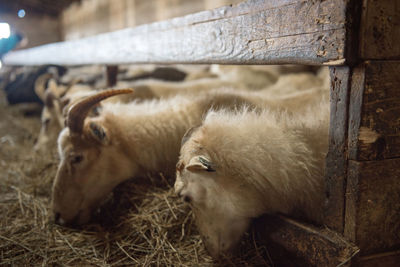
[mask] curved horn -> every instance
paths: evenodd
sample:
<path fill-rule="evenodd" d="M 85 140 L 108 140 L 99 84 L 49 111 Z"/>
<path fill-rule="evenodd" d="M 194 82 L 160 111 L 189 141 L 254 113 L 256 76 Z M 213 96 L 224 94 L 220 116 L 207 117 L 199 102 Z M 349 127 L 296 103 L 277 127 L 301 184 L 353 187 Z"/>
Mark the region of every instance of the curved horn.
<path fill-rule="evenodd" d="M 115 95 L 132 93 L 134 89 L 118 89 L 116 90 L 107 90 L 86 98 L 71 106 L 68 112 L 67 117 L 67 124 L 66 126 L 70 128 L 71 133 L 76 133 L 80 134 L 83 130 L 83 124 L 84 120 L 92 107 L 96 104 L 105 99 Z"/>
<path fill-rule="evenodd" d="M 46 73 L 41 75 L 36 79 L 34 86 L 34 90 L 37 96 L 44 102 L 46 97 L 45 94 L 47 90 L 46 86 L 46 82 L 53 77 L 51 73 Z"/>

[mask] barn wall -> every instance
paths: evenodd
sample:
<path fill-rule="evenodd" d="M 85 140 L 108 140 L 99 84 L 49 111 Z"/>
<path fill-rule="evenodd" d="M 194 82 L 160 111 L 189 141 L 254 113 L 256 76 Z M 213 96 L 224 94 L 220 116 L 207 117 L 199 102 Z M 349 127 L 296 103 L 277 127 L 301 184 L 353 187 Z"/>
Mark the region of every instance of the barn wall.
<path fill-rule="evenodd" d="M 0 13 L 0 22 L 5 22 L 9 23 L 12 30 L 22 33 L 28 40 L 28 44 L 26 48 L 54 42 L 61 41 L 61 26 L 58 19 L 56 18 L 44 15 L 38 15 L 31 13 L 27 13 L 25 17 L 21 19 L 16 14 Z"/>
<path fill-rule="evenodd" d="M 226 5 L 239 3 L 242 0 L 147 0 L 84 0 L 79 3 L 74 3 L 62 13 L 60 20 L 62 27 L 62 35 L 64 40 L 71 40 L 106 32 L 113 31 L 125 28 L 181 16 Z"/>

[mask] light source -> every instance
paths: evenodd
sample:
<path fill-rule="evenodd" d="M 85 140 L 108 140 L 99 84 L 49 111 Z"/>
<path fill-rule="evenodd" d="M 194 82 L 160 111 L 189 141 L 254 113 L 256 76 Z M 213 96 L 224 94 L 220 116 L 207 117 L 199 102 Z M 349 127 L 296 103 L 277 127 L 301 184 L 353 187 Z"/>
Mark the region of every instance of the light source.
<path fill-rule="evenodd" d="M 26 13 L 24 9 L 20 9 L 17 14 L 18 14 L 18 17 L 21 18 L 25 17 Z"/>
<path fill-rule="evenodd" d="M 5 38 L 9 38 L 10 34 L 10 27 L 8 23 L 0 23 L 0 39 Z"/>

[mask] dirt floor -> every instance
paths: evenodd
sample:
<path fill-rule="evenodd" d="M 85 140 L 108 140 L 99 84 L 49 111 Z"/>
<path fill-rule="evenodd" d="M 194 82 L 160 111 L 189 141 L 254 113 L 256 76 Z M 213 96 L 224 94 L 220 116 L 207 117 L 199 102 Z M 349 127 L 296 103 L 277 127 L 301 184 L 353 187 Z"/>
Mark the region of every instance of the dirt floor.
<path fill-rule="evenodd" d="M 269 266 L 268 253 L 264 247 L 257 245 L 250 232 L 241 245 L 241 250 L 234 259 L 225 259 L 219 262 L 213 261 L 206 251 L 194 224 L 194 219 L 189 207 L 173 194 L 172 183 L 161 177 L 146 177 L 139 182 L 135 179 L 116 188 L 113 193 L 95 215 L 92 223 L 79 229 L 66 228 L 53 223 L 49 206 L 52 181 L 55 176 L 58 162 L 56 151 L 39 154 L 32 149 L 40 127 L 40 106 L 30 105 L 7 106 L 3 91 L 0 91 L 0 98 L 0 266 L 48 266 L 52 265 L 75 266 L 216 266 L 224 265 L 233 266 Z"/>

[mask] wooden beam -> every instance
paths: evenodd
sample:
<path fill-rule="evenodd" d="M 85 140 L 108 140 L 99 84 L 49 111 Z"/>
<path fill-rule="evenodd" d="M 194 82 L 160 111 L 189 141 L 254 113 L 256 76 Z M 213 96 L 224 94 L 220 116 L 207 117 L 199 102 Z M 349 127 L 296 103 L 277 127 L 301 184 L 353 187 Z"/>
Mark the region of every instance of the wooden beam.
<path fill-rule="evenodd" d="M 347 241 L 340 235 L 326 228 L 320 228 L 302 223 L 296 221 L 282 216 L 267 216 L 267 215 L 256 221 L 255 226 L 273 261 L 275 266 L 345 266 L 359 251 L 357 247 Z"/>
<path fill-rule="evenodd" d="M 360 56 L 364 59 L 400 59 L 400 3 L 396 0 L 363 0 L 361 35 Z"/>
<path fill-rule="evenodd" d="M 345 237 L 356 244 L 360 249 L 360 255 L 366 255 L 383 252 L 400 247 L 400 159 L 387 159 L 389 160 L 371 161 L 349 161 L 346 196 L 345 232 Z"/>
<path fill-rule="evenodd" d="M 350 112 L 349 141 L 349 158 L 355 160 L 376 160 L 400 157 L 400 122 L 399 118 L 400 114 L 400 76 L 400 61 L 368 61 L 356 68 L 352 80 Z"/>
<path fill-rule="evenodd" d="M 173 19 L 86 38 L 79 40 L 51 44 L 7 54 L 4 58 L 5 64 L 16 65 L 59 64 L 64 65 L 95 64 L 145 63 L 211 63 L 234 64 L 280 64 L 289 63 L 293 64 L 332 65 L 341 65 L 345 63 L 346 9 L 349 1 L 345 0 L 308 1 L 304 0 L 250 0 L 235 6 L 228 6 Z"/>
<path fill-rule="evenodd" d="M 353 262 L 352 266 L 369 267 L 383 266 L 386 267 L 395 267 L 399 266 L 400 258 L 400 251 L 392 251 L 394 252 L 389 252 L 371 255 L 364 256 L 362 257 L 356 257 Z"/>

